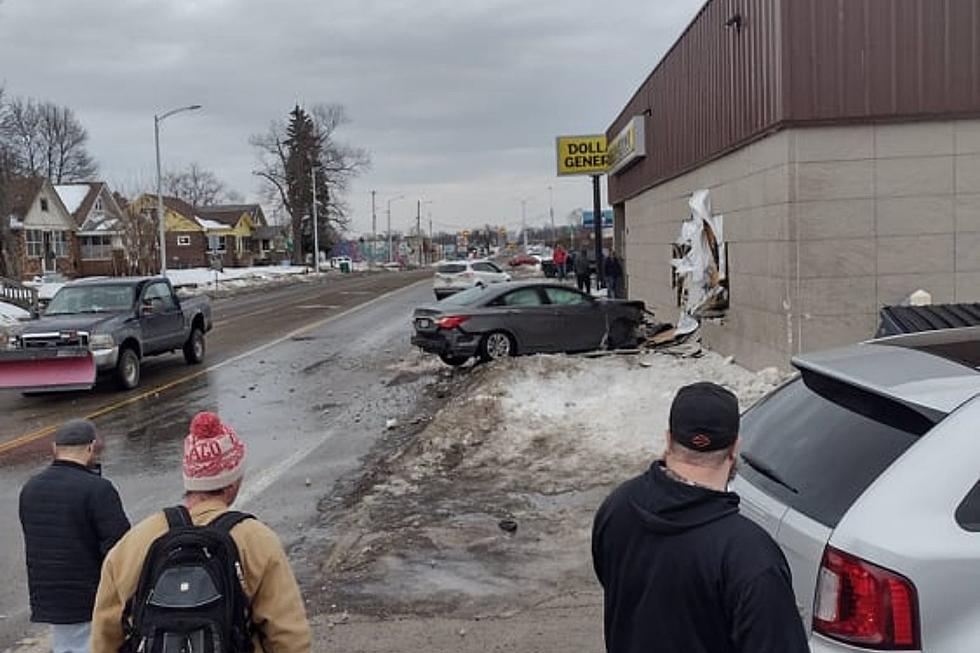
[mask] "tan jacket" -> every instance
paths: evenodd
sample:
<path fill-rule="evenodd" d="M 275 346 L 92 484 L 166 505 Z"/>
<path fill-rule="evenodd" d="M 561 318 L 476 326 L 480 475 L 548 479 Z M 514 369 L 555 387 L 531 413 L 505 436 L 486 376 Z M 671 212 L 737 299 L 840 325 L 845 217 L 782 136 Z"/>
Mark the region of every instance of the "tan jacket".
<path fill-rule="evenodd" d="M 231 535 L 237 545 L 245 576 L 246 593 L 252 602 L 253 620 L 259 632 L 255 641 L 256 653 L 310 653 L 311 635 L 301 594 L 282 545 L 274 532 L 258 520 L 249 519 L 232 528 Z M 93 615 L 91 653 L 117 653 L 124 640 L 121 622 L 124 605 L 135 592 L 144 561 L 151 544 L 168 530 L 166 519 L 162 512 L 149 517 L 129 531 L 109 553 L 104 563 Z M 199 526 L 208 523 L 229 509 L 219 499 L 202 503 L 190 510 L 193 522 Z"/>

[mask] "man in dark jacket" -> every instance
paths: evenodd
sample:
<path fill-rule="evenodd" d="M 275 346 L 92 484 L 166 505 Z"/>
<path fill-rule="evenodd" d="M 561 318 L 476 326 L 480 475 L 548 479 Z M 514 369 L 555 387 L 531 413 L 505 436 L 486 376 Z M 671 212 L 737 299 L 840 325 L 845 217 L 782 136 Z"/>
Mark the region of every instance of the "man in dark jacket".
<path fill-rule="evenodd" d="M 117 492 L 111 483 L 101 477 L 97 458 L 101 447 L 93 424 L 86 420 L 73 420 L 60 427 L 55 435 L 54 462 L 46 469 L 29 480 L 20 493 L 19 515 L 24 533 L 32 622 L 51 624 L 53 653 L 83 653 L 89 650 L 90 624 L 103 561 L 107 553 L 130 527 Z"/>
<path fill-rule="evenodd" d="M 609 496 L 596 515 L 593 533 L 593 558 L 596 574 L 605 591 L 605 640 L 608 653 L 655 651 L 659 653 L 806 653 L 809 649 L 793 593 L 790 571 L 781 550 L 766 532 L 739 513 L 739 496 L 726 490 L 734 471 L 738 445 L 739 411 L 736 396 L 715 384 L 702 383 L 680 389 L 671 408 L 666 456 L 643 474 L 622 485 Z"/>
<path fill-rule="evenodd" d="M 620 297 L 622 286 L 622 281 L 624 273 L 621 260 L 615 250 L 612 250 L 609 257 L 605 258 L 603 270 L 609 298 L 615 299 Z"/>

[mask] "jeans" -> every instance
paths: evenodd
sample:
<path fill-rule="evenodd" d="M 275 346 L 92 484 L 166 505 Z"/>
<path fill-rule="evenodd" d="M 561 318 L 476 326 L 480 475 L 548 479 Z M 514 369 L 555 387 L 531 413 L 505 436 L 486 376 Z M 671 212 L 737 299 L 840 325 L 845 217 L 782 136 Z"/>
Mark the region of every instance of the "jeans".
<path fill-rule="evenodd" d="M 577 286 L 580 291 L 591 295 L 591 275 L 577 275 Z"/>
<path fill-rule="evenodd" d="M 89 649 L 91 633 L 91 621 L 77 624 L 51 624 L 52 642 L 52 653 L 88 653 Z"/>
<path fill-rule="evenodd" d="M 606 279 L 608 298 L 617 299 L 620 295 L 620 289 L 622 285 L 622 279 L 619 277 L 607 277 Z"/>

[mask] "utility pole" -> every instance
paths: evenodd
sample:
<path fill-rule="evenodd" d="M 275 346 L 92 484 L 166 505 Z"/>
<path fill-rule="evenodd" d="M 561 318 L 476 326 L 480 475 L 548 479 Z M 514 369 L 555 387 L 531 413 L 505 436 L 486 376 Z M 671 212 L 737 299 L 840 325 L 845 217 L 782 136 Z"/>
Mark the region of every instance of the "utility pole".
<path fill-rule="evenodd" d="M 594 222 L 596 276 L 598 285 L 604 285 L 603 254 L 603 220 L 601 202 L 600 179 L 599 175 L 592 176 L 593 186 Z"/>
<path fill-rule="evenodd" d="M 376 252 L 377 230 L 376 201 L 377 190 L 371 190 L 372 210 L 372 234 L 371 251 L 370 264 L 372 268 L 376 263 Z"/>
<path fill-rule="evenodd" d="M 393 244 L 391 224 L 391 206 L 393 202 L 404 199 L 404 194 L 387 200 L 387 230 L 388 252 L 388 263 L 393 262 Z"/>
<path fill-rule="evenodd" d="M 316 172 L 315 167 L 311 167 L 312 195 L 313 196 L 312 205 L 313 234 L 314 238 L 314 272 L 320 273 L 319 252 L 318 221 L 318 213 L 316 187 Z"/>
<path fill-rule="evenodd" d="M 434 248 L 435 246 L 434 240 L 433 223 L 431 216 L 431 211 L 429 214 L 429 229 L 430 247 Z M 432 262 L 434 261 L 429 261 Z"/>
<path fill-rule="evenodd" d="M 424 238 L 421 226 L 421 208 L 422 202 L 420 198 L 417 202 L 417 229 L 419 244 L 419 263 L 420 267 L 424 266 L 423 258 L 424 254 L 423 250 L 424 248 Z"/>
<path fill-rule="evenodd" d="M 550 184 L 548 187 L 549 193 L 549 209 L 552 232 L 552 239 L 556 244 L 557 240 L 557 232 L 555 224 L 554 209 L 553 192 L 553 188 Z"/>
<path fill-rule="evenodd" d="M 527 199 L 521 199 L 521 207 L 522 211 L 521 218 L 522 222 L 523 242 L 524 252 L 526 253 L 528 249 L 528 239 L 526 219 L 526 209 Z"/>

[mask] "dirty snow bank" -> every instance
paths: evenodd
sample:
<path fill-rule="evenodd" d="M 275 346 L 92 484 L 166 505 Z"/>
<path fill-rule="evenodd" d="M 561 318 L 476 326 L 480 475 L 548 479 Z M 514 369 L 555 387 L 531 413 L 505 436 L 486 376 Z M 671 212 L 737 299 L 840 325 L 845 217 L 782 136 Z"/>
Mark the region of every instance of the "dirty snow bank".
<path fill-rule="evenodd" d="M 613 486 L 641 471 L 662 452 L 671 399 L 680 386 L 707 379 L 732 388 L 746 407 L 772 389 L 782 379 L 776 369 L 754 374 L 710 352 L 698 359 L 681 359 L 662 354 L 594 359 L 559 356 L 514 359 L 453 373 L 439 372 L 440 384 L 456 392 L 419 434 L 389 422 L 391 444 L 379 451 L 350 489 L 339 488 L 323 509 L 322 522 L 330 535 L 319 565 L 320 580 L 312 591 L 314 608 L 351 610 L 367 614 L 490 614 L 523 608 L 557 595 L 596 590 L 589 562 L 589 533 L 595 508 Z M 415 416 L 416 425 L 428 419 Z"/>
<path fill-rule="evenodd" d="M 21 319 L 25 319 L 30 317 L 29 313 L 18 307 L 0 300 L 0 327 L 15 324 Z"/>

